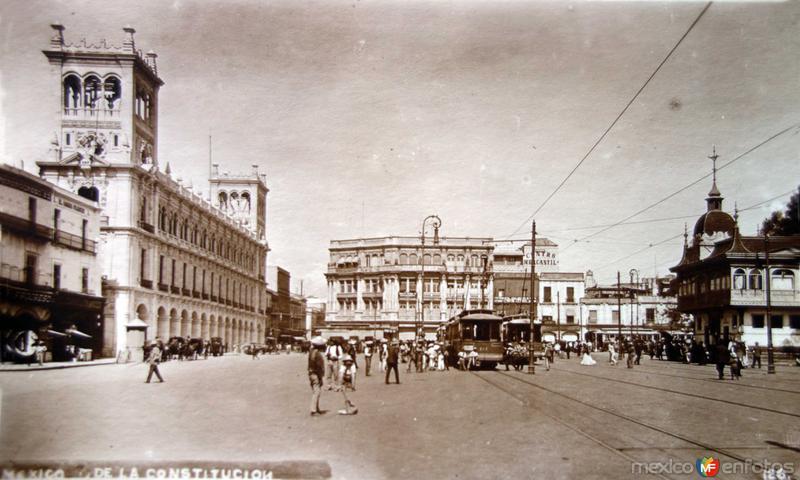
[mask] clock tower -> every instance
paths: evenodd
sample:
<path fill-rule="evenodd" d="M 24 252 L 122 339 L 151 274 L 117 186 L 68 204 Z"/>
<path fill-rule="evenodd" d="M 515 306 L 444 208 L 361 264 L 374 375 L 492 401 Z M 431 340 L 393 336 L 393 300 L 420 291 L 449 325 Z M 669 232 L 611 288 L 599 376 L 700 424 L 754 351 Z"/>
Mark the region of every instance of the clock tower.
<path fill-rule="evenodd" d="M 83 40 L 73 43 L 65 42 L 63 25 L 51 24 L 53 32 L 48 49 L 42 51 L 49 61 L 53 77 L 58 79 L 59 88 L 53 91 L 52 100 L 56 129 L 51 140 L 51 157 L 46 161 L 38 162 L 42 176 L 50 181 L 99 203 L 101 207 L 107 207 L 107 191 L 130 190 L 131 184 L 114 185 L 121 171 L 138 168 L 150 171 L 158 170 L 158 92 L 163 82 L 158 76 L 156 54 L 152 52 L 144 54 L 136 48 L 133 28 L 124 27 L 121 45 L 110 44 L 104 39 L 95 44 Z"/>

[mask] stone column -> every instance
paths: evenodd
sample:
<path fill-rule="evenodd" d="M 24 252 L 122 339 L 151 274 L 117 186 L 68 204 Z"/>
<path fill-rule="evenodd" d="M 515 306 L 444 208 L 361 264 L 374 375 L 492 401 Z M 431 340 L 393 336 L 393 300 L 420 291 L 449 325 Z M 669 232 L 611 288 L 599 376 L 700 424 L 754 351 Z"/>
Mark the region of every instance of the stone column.
<path fill-rule="evenodd" d="M 493 275 L 490 275 L 487 282 L 486 293 L 488 301 L 487 305 L 489 309 L 494 310 L 494 304 L 493 299 L 494 301 L 493 286 L 494 288 L 493 281 Z"/>
<path fill-rule="evenodd" d="M 471 277 L 468 275 L 465 276 L 464 285 L 465 294 L 464 305 L 465 310 L 471 309 Z"/>
<path fill-rule="evenodd" d="M 442 273 L 440 281 L 440 320 L 443 322 L 447 320 L 447 284 L 446 275 Z"/>
<path fill-rule="evenodd" d="M 364 306 L 363 295 L 365 284 L 364 280 L 361 276 L 356 279 L 357 297 L 356 310 L 360 312 L 364 312 Z"/>
<path fill-rule="evenodd" d="M 424 282 L 421 274 L 418 274 L 416 281 L 416 292 L 417 304 L 421 310 L 420 313 L 420 317 L 424 323 L 424 315 L 425 307 L 423 291 L 424 287 Z"/>

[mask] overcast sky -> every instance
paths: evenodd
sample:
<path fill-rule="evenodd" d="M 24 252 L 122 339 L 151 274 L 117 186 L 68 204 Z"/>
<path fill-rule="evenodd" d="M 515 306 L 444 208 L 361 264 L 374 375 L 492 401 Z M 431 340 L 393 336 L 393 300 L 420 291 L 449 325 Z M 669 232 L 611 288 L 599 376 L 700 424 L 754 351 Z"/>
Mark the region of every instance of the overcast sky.
<path fill-rule="evenodd" d="M 213 134 L 213 157 L 222 170 L 247 172 L 255 162 L 267 173 L 269 262 L 290 270 L 295 290 L 303 278 L 306 291 L 324 296 L 328 241 L 362 236 L 417 235 L 424 216 L 437 212 L 443 220 L 442 235 L 507 237 L 516 231 L 582 158 L 698 16 L 705 3 L 357 1 L 340 2 L 166 1 L 6 1 L 0 4 L 0 150 L 3 160 L 35 172 L 35 162 L 45 157 L 57 120 L 41 92 L 60 88 L 40 50 L 47 48 L 53 20 L 65 24 L 67 42 L 105 39 L 121 45 L 124 25 L 135 27 L 137 48 L 157 51 L 160 75 L 166 82 L 160 93 L 159 163 L 195 185 L 206 185 L 208 134 Z M 714 143 L 723 164 L 800 120 L 800 2 L 779 3 L 714 3 L 593 154 L 536 216 L 538 231 L 561 245 L 561 271 L 594 270 L 601 282 L 611 282 L 617 270 L 641 269 L 642 275 L 663 274 L 680 259 L 682 238 L 676 238 L 615 263 L 619 259 L 677 235 L 695 218 L 615 227 L 589 240 L 566 247 L 596 230 L 575 228 L 613 223 L 697 180 L 712 169 L 708 156 Z M 794 189 L 800 182 L 800 136 L 796 127 L 719 172 L 718 183 L 728 209 L 748 207 Z M 700 215 L 710 185 L 708 178 L 633 220 Z M 742 233 L 753 234 L 761 219 L 787 202 L 788 195 L 740 214 Z M 511 238 L 530 236 L 527 224 Z"/>

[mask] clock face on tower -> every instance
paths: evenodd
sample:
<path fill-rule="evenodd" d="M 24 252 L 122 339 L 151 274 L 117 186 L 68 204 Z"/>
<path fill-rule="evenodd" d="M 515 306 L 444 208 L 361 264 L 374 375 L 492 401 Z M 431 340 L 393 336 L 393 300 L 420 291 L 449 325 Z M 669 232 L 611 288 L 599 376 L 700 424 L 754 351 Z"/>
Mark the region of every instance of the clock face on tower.
<path fill-rule="evenodd" d="M 107 140 L 103 133 L 88 132 L 80 136 L 77 141 L 78 150 L 82 157 L 81 165 L 87 162 L 90 164 L 93 158 L 101 159 L 105 156 Z"/>

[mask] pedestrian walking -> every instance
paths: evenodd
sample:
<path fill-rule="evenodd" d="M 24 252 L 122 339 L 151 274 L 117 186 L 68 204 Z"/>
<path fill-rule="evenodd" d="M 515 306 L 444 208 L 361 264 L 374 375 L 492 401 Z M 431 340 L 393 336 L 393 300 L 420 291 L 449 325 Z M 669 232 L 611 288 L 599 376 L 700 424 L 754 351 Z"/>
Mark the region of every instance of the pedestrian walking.
<path fill-rule="evenodd" d="M 543 355 L 545 367 L 548 372 L 550 369 L 550 364 L 552 363 L 552 359 L 554 351 L 549 342 L 545 343 L 544 348 L 544 355 Z"/>
<path fill-rule="evenodd" d="M 755 368 L 756 363 L 758 364 L 758 368 L 761 369 L 761 359 L 762 349 L 758 342 L 755 342 L 753 349 L 751 368 Z"/>
<path fill-rule="evenodd" d="M 395 342 L 391 342 L 393 343 L 387 347 L 386 364 L 385 383 L 389 385 L 389 379 L 391 371 L 394 370 L 396 383 L 398 384 L 400 383 L 399 379 L 398 362 L 399 353 L 398 348 Z"/>
<path fill-rule="evenodd" d="M 616 349 L 613 344 L 614 343 L 609 343 L 608 347 L 609 351 L 609 355 L 610 357 L 609 361 L 613 366 L 617 366 L 618 362 L 618 355 Z"/>
<path fill-rule="evenodd" d="M 153 374 L 155 373 L 161 384 L 164 380 L 160 373 L 158 369 L 158 365 L 161 360 L 161 350 L 159 347 L 159 337 L 151 343 L 151 349 L 149 353 L 148 357 L 146 361 L 149 365 L 149 369 L 146 381 L 145 383 L 150 383 Z"/>
<path fill-rule="evenodd" d="M 730 365 L 731 375 L 731 380 L 738 380 L 741 378 L 742 362 L 740 358 L 735 351 L 731 355 L 731 361 Z"/>
<path fill-rule="evenodd" d="M 325 351 L 325 358 L 327 361 L 325 368 L 325 377 L 328 383 L 328 391 L 335 385 L 338 384 L 339 360 L 343 354 L 342 348 L 341 347 L 336 339 L 331 339 L 330 342 Z"/>
<path fill-rule="evenodd" d="M 342 358 L 342 366 L 340 366 L 338 390 L 342 393 L 344 400 L 344 408 L 338 411 L 339 414 L 344 415 L 353 415 L 358 413 L 358 410 L 355 406 L 349 399 L 347 395 L 348 391 L 355 391 L 357 368 L 355 365 L 354 359 L 349 354 L 345 354 Z"/>
<path fill-rule="evenodd" d="M 635 350 L 632 342 L 629 342 L 626 346 L 626 358 L 627 368 L 633 368 L 634 362 L 634 360 Z"/>
<path fill-rule="evenodd" d="M 322 337 L 318 336 L 311 339 L 311 345 L 308 356 L 308 374 L 310 386 L 312 390 L 312 397 L 310 407 L 310 416 L 320 415 L 324 413 L 319 406 L 321 392 L 323 385 L 323 378 L 325 375 L 325 359 L 321 351 L 326 349 L 326 340 Z"/>
<path fill-rule="evenodd" d="M 716 369 L 718 373 L 718 379 L 723 381 L 724 377 L 724 373 L 725 365 L 730 364 L 730 351 L 726 347 L 722 341 L 718 341 L 715 348 L 715 359 Z"/>
<path fill-rule="evenodd" d="M 370 377 L 371 364 L 373 352 L 372 350 L 373 344 L 372 340 L 365 342 L 364 351 L 365 375 Z"/>

